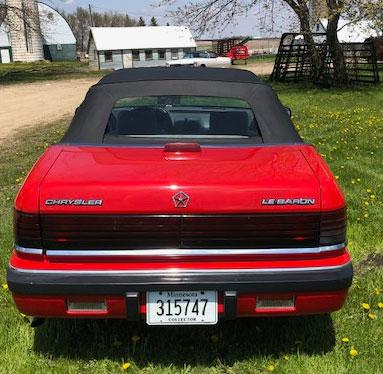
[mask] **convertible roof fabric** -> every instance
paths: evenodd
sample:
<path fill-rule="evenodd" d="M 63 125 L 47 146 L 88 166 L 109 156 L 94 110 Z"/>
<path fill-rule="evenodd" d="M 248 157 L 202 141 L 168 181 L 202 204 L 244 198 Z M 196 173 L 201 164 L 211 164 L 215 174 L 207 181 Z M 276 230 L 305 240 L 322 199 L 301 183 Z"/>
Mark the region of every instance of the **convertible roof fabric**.
<path fill-rule="evenodd" d="M 157 80 L 189 80 L 212 81 L 247 83 L 263 83 L 256 75 L 249 71 L 240 69 L 204 68 L 182 67 L 173 67 L 169 68 L 163 67 L 157 67 L 155 68 L 120 69 L 102 78 L 97 85 L 125 82 L 131 82 Z"/>
<path fill-rule="evenodd" d="M 77 110 L 70 126 L 60 143 L 102 145 L 105 132 L 113 106 L 117 100 L 122 98 L 142 96 L 177 95 L 238 98 L 247 101 L 252 109 L 258 124 L 264 144 L 280 144 L 303 143 L 296 131 L 286 110 L 271 87 L 263 82 L 251 72 L 238 69 L 175 67 L 173 68 L 143 68 L 119 70 L 103 78 L 89 90 L 83 102 Z"/>

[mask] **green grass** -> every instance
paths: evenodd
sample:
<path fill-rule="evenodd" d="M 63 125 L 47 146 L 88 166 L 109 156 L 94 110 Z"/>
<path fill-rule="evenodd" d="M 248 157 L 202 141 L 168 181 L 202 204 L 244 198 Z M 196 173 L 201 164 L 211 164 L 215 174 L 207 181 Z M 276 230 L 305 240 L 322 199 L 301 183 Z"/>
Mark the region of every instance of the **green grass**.
<path fill-rule="evenodd" d="M 302 85 L 275 85 L 283 103 L 292 108 L 296 125 L 305 140 L 315 144 L 338 177 L 347 199 L 349 211 L 349 232 L 350 248 L 356 268 L 355 280 L 344 309 L 329 316 L 314 316 L 301 318 L 251 319 L 223 323 L 213 327 L 151 328 L 142 323 L 130 323 L 123 321 L 50 320 L 36 330 L 29 328 L 28 320 L 17 312 L 8 291 L 0 289 L 0 372 L 9 373 L 123 373 L 122 364 L 128 361 L 131 365 L 127 372 L 162 373 L 266 373 L 268 365 L 273 365 L 276 373 L 383 373 L 383 346 L 381 342 L 383 327 L 383 310 L 377 308 L 377 303 L 383 300 L 383 172 L 383 86 L 367 86 L 344 90 L 322 90 Z M 37 129 L 25 131 L 0 149 L 0 207 L 1 213 L 0 230 L 1 260 L 0 279 L 5 283 L 5 270 L 12 247 L 12 200 L 31 165 L 48 144 L 59 140 L 68 122 L 59 122 Z M 368 302 L 377 318 L 371 321 L 361 307 L 362 302 Z M 352 346 L 360 353 L 353 359 L 349 353 Z M 341 343 L 341 337 L 349 337 L 350 343 Z M 135 344 L 132 340 L 133 336 L 141 337 Z"/>
<path fill-rule="evenodd" d="M 5 84 L 22 83 L 39 81 L 61 79 L 79 78 L 88 77 L 101 77 L 110 71 L 100 71 L 90 70 L 88 63 L 69 61 L 71 62 L 46 62 L 24 63 L 20 63 L 0 64 L 0 85 Z"/>

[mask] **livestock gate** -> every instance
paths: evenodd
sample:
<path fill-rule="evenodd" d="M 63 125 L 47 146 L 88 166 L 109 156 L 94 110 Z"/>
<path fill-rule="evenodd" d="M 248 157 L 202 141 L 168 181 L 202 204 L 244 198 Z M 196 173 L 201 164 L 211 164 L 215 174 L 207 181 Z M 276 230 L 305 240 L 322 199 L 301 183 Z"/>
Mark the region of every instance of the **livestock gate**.
<path fill-rule="evenodd" d="M 309 49 L 302 35 L 297 33 L 284 33 L 281 39 L 273 70 L 270 79 L 281 82 L 294 81 L 312 80 L 313 70 L 313 63 Z M 374 43 L 367 41 L 363 43 L 342 43 L 347 72 L 350 82 L 379 83 L 379 71 L 375 47 Z M 331 84 L 333 75 L 333 66 L 325 33 L 315 33 L 313 35 L 316 49 L 319 56 L 319 78 L 317 83 L 321 84 Z"/>

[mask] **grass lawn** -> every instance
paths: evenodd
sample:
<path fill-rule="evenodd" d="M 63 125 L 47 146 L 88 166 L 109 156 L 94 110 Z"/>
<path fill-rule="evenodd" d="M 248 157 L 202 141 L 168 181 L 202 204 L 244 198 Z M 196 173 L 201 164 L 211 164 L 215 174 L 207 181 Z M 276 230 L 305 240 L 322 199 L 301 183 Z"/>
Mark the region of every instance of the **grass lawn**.
<path fill-rule="evenodd" d="M 22 83 L 40 81 L 45 80 L 64 79 L 102 76 L 109 72 L 89 70 L 89 64 L 75 61 L 71 62 L 46 62 L 24 63 L 20 63 L 0 64 L 0 85 L 3 84 Z"/>
<path fill-rule="evenodd" d="M 275 85 L 283 103 L 292 108 L 296 125 L 305 140 L 316 145 L 331 166 L 346 195 L 349 211 L 349 245 L 355 264 L 355 279 L 345 308 L 332 315 L 289 318 L 240 320 L 211 327 L 150 328 L 141 323 L 129 323 L 122 321 L 50 320 L 34 331 L 29 327 L 27 318 L 18 313 L 6 288 L 0 289 L 0 373 L 123 373 L 123 362 L 131 365 L 125 372 L 164 373 L 284 373 L 383 373 L 383 309 L 378 309 L 378 303 L 383 301 L 383 145 L 383 86 L 365 86 L 351 90 L 326 90 L 294 85 Z M 61 122 L 25 132 L 0 148 L 0 238 L 1 258 L 0 281 L 5 284 L 5 270 L 12 247 L 12 200 L 31 165 L 49 144 L 58 140 L 68 123 Z M 361 308 L 361 303 L 370 303 L 371 316 Z M 359 354 L 352 358 L 350 351 L 354 347 Z M 348 338 L 349 342 L 342 342 L 342 338 Z"/>

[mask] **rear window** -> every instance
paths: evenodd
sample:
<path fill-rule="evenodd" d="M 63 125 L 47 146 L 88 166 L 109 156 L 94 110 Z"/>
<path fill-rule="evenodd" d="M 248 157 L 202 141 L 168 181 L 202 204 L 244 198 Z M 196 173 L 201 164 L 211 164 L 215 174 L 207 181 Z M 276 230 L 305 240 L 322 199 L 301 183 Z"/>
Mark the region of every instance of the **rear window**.
<path fill-rule="evenodd" d="M 153 96 L 121 98 L 114 104 L 104 138 L 104 143 L 124 143 L 128 140 L 141 139 L 166 139 L 175 140 L 191 139 L 213 141 L 219 140 L 224 141 L 242 140 L 261 139 L 257 122 L 253 112 L 248 103 L 242 99 L 232 98 L 197 96 Z"/>

